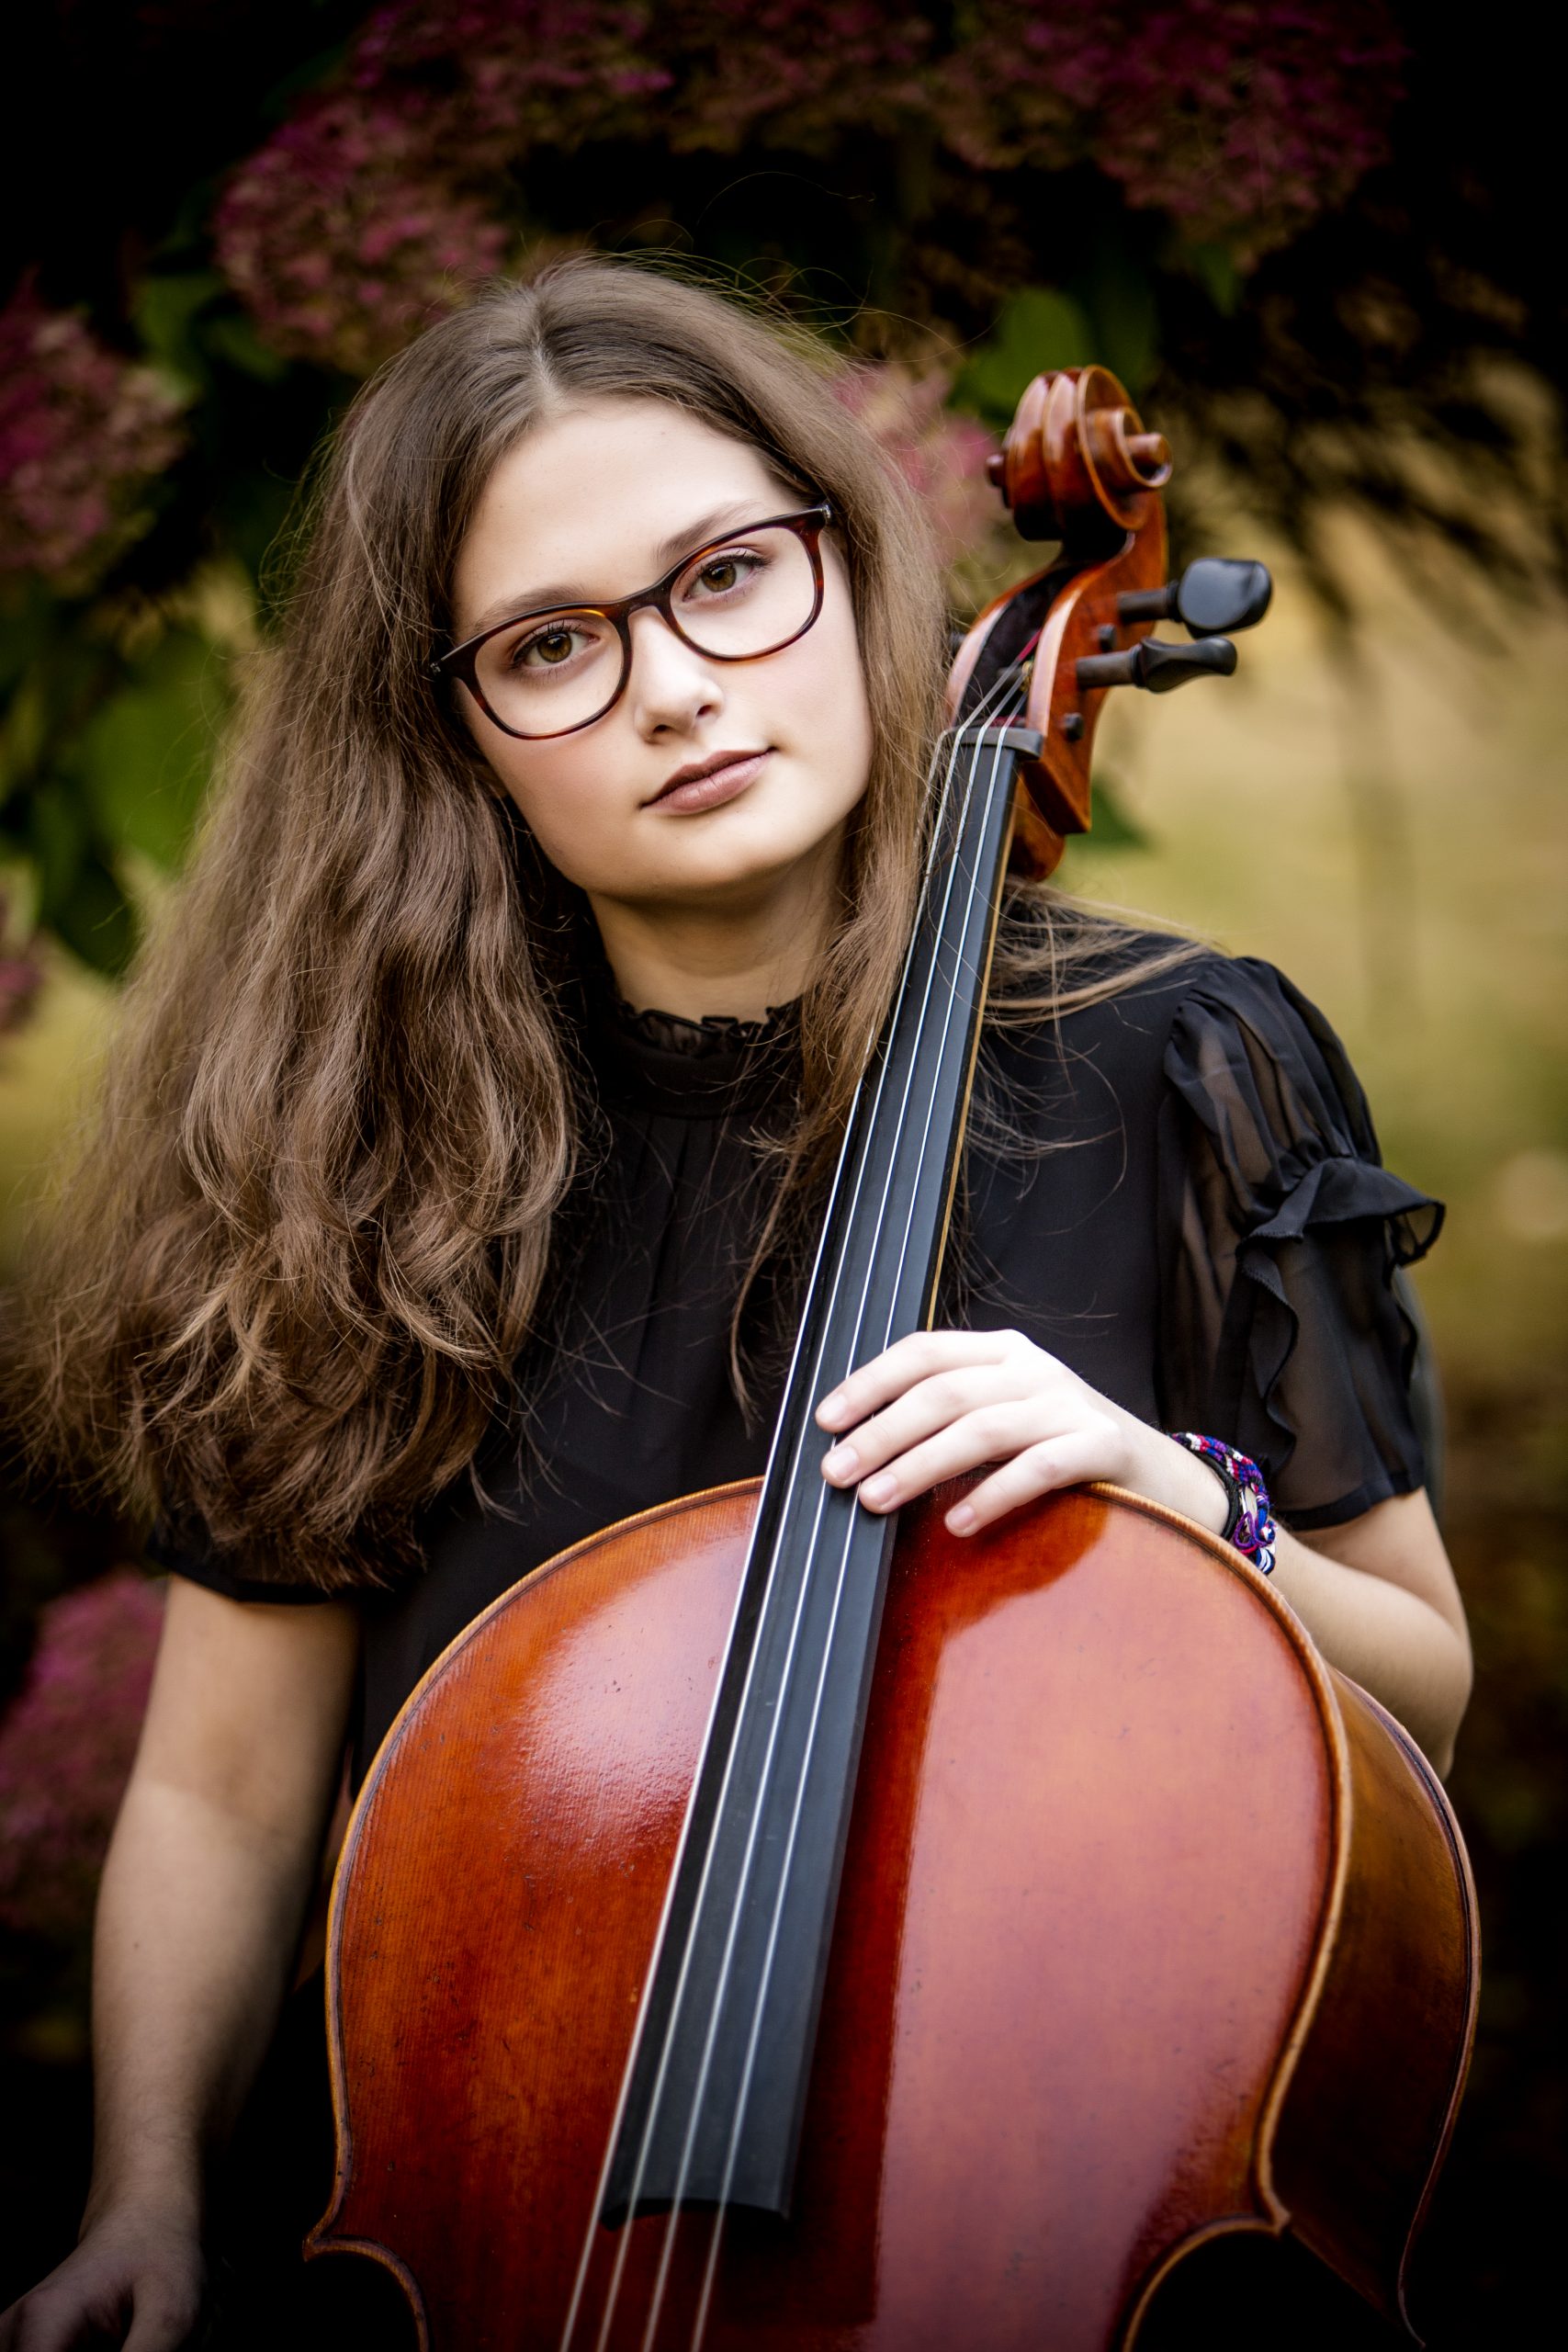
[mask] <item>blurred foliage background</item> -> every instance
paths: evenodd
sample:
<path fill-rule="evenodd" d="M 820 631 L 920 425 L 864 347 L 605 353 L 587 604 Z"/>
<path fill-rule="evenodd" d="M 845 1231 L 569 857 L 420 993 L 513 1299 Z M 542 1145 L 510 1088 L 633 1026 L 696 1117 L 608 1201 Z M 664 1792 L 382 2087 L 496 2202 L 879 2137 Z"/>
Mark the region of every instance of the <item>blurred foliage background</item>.
<path fill-rule="evenodd" d="M 0 1259 L 14 1262 L 51 1158 L 91 1085 L 141 917 L 186 858 L 238 678 L 285 594 L 278 537 L 313 448 L 363 375 L 481 277 L 579 244 L 710 265 L 811 319 L 840 354 L 842 387 L 937 516 L 961 612 L 1019 566 L 983 484 L 983 460 L 1031 374 L 1095 356 L 1112 365 L 1177 446 L 1177 547 L 1264 555 L 1280 590 L 1235 685 L 1158 706 L 1122 697 L 1103 729 L 1099 823 L 1065 878 L 1277 960 L 1325 1006 L 1367 1078 L 1391 1162 L 1450 1201 L 1450 1227 L 1422 1278 L 1449 1397 L 1448 1532 L 1475 1620 L 1480 1682 L 1453 1783 L 1481 1881 L 1489 1959 L 1473 2087 L 1420 2265 L 1417 2314 L 1434 2346 L 1495 2345 L 1530 2305 L 1564 2179 L 1562 1723 L 1568 1705 L 1563 1406 L 1568 1395 L 1568 1087 L 1564 1080 L 1564 301 L 1544 211 L 1556 130 L 1551 83 L 1455 17 L 1384 0 L 1109 0 L 1094 14 L 1049 0 L 938 7 L 827 0 L 399 0 L 367 16 L 360 0 L 51 0 L 7 32 L 15 72 L 0 229 Z M 138 1533 L 12 1490 L 0 1504 L 0 1892 L 8 2140 L 0 2165 L 17 2254 L 0 2301 L 71 2243 L 85 2158 L 85 1939 L 97 1861 L 136 1735 L 159 1602 L 130 1565 Z"/>

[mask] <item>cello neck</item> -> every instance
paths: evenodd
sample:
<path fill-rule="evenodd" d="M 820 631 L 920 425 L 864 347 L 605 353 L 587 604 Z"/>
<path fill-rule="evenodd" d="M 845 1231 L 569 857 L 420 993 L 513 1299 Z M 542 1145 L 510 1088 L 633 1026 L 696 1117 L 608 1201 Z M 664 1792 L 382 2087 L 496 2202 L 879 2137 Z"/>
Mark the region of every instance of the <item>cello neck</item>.
<path fill-rule="evenodd" d="M 694 2202 L 786 2212 L 895 1522 L 823 1482 L 815 1407 L 851 1370 L 929 1321 L 946 1237 L 1012 823 L 1019 762 L 1040 754 L 1039 733 L 1002 719 L 955 728 L 938 747 L 943 783 L 918 915 L 897 994 L 852 1113 L 807 1295 L 732 1632 L 630 2062 L 601 2204 L 604 2220 Z"/>

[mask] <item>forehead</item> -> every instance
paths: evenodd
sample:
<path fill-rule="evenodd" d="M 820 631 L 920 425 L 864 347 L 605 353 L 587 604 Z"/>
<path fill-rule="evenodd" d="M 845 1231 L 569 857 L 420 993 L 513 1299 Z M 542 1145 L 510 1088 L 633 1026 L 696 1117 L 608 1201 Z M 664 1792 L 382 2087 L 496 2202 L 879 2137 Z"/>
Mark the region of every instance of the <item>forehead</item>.
<path fill-rule="evenodd" d="M 680 549 L 718 513 L 717 529 L 790 506 L 794 494 L 781 485 L 756 450 L 718 432 L 699 418 L 662 401 L 615 399 L 575 405 L 536 426 L 498 462 L 479 499 L 457 560 L 453 586 L 458 633 L 486 625 L 492 609 L 632 594 L 663 571 L 671 560 L 663 548 L 673 540 Z"/>

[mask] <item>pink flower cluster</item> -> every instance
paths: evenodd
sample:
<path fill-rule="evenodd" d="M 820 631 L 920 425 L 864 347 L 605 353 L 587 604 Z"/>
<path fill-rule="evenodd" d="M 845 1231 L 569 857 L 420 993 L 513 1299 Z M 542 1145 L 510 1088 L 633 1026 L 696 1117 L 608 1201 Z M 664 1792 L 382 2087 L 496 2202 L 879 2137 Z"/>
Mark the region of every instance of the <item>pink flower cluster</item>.
<path fill-rule="evenodd" d="M 396 0 L 372 16 L 354 51 L 349 72 L 353 87 L 373 92 L 401 77 L 413 77 L 434 95 L 445 76 L 457 107 L 450 121 L 468 153 L 502 165 L 536 140 L 569 149 L 584 139 L 647 131 L 646 102 L 669 89 L 671 74 L 649 53 L 654 8 L 620 0 Z"/>
<path fill-rule="evenodd" d="M 937 105 L 950 143 L 978 169 L 1026 164 L 1053 169 L 1086 157 L 1122 186 L 1134 206 L 1168 211 L 1192 238 L 1228 241 L 1245 260 L 1287 237 L 1340 200 L 1384 153 L 1404 51 L 1384 0 L 1184 0 L 1180 7 L 1149 0 L 1109 0 L 1093 13 L 1038 6 L 1038 0 L 989 0 L 975 37 L 943 62 Z"/>
<path fill-rule="evenodd" d="M 137 1745 L 163 1614 L 162 1596 L 141 1575 L 124 1568 L 56 1600 L 46 1610 L 28 1681 L 0 1723 L 0 1927 L 67 1943 L 80 1939 L 88 1928 L 105 1851 Z"/>
<path fill-rule="evenodd" d="M 8 906 L 4 893 L 0 891 L 0 1037 L 23 1023 L 42 983 L 42 969 L 26 949 L 7 948 L 5 944 L 8 922 Z"/>
<path fill-rule="evenodd" d="M 278 352 L 366 375 L 472 283 L 498 270 L 511 238 L 491 207 L 438 167 L 430 109 L 413 96 L 337 93 L 296 115 L 237 175 L 225 194 L 215 226 L 220 264 Z"/>
<path fill-rule="evenodd" d="M 1035 0 L 984 0 L 952 53 L 933 61 L 930 16 L 893 0 L 674 0 L 658 7 L 617 0 L 391 0 L 364 28 L 339 87 L 309 102 L 231 181 L 216 222 L 220 260 L 274 347 L 361 373 L 502 262 L 510 240 L 499 219 L 505 169 L 530 147 L 654 133 L 676 148 L 732 150 L 757 137 L 820 150 L 847 132 L 875 133 L 922 115 L 972 168 L 1060 167 L 1087 157 L 1122 186 L 1134 205 L 1167 210 L 1196 239 L 1226 239 L 1247 258 L 1341 198 L 1384 150 L 1402 52 L 1384 0 L 1108 0 L 1092 14 Z"/>
<path fill-rule="evenodd" d="M 352 52 L 344 84 L 304 106 L 230 181 L 214 223 L 218 260 L 275 349 L 363 375 L 501 266 L 513 240 L 499 215 L 499 188 L 507 165 L 536 140 L 562 147 L 630 130 L 669 78 L 638 47 L 648 12 L 595 0 L 549 6 L 545 0 L 404 0 L 374 15 Z"/>
<path fill-rule="evenodd" d="M 141 495 L 151 480 L 172 462 L 184 444 L 176 421 L 182 398 L 151 369 L 127 361 L 100 344 L 76 314 L 46 308 L 26 283 L 0 314 L 0 571 L 37 571 L 70 588 L 89 579 L 136 531 L 144 516 Z"/>
<path fill-rule="evenodd" d="M 958 14 L 956 45 L 937 56 L 934 13 L 900 0 L 389 0 L 365 25 L 336 85 L 310 99 L 232 178 L 217 215 L 219 259 L 275 348 L 362 373 L 503 260 L 507 173 L 529 149 L 626 137 L 733 153 L 750 140 L 824 151 L 848 136 L 887 135 L 914 121 L 975 170 L 1055 169 L 1088 160 L 1122 186 L 1133 205 L 1166 210 L 1195 240 L 1224 240 L 1245 261 L 1339 199 L 1383 153 L 1403 55 L 1386 0 L 1112 0 L 1089 13 L 1059 0 L 988 0 Z"/>
<path fill-rule="evenodd" d="M 819 152 L 848 130 L 870 133 L 896 129 L 898 119 L 926 112 L 928 101 L 921 70 L 933 36 L 931 23 L 908 6 L 874 5 L 874 0 L 685 0 L 660 11 L 660 38 L 679 74 L 678 96 L 671 112 L 668 135 L 673 148 L 733 152 L 753 138 Z"/>
<path fill-rule="evenodd" d="M 1000 445 L 976 421 L 947 410 L 944 404 L 952 381 L 947 370 L 939 367 L 919 371 L 893 362 L 846 368 L 835 381 L 839 396 L 878 442 L 886 455 L 916 492 L 933 534 L 942 560 L 949 565 L 975 548 L 1002 515 L 997 493 L 986 477 L 986 464 Z"/>

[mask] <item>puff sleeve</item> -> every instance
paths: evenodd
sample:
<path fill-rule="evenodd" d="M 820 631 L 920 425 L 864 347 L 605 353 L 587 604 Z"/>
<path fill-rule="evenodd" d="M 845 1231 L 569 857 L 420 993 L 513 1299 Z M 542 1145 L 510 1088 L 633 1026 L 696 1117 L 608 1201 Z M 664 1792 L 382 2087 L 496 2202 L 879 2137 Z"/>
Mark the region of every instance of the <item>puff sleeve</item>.
<path fill-rule="evenodd" d="M 1337 1524 L 1425 1483 L 1425 1463 L 1409 1395 L 1416 1331 L 1400 1299 L 1396 1273 L 1427 1253 L 1441 1227 L 1443 1205 L 1385 1170 L 1365 1097 L 1338 1040 L 1321 1014 L 1269 965 L 1242 958 L 1208 968 L 1182 995 L 1166 1047 L 1158 1142 L 1161 1414 L 1167 1427 L 1201 1430 L 1232 1442 L 1260 1464 L 1279 1514 L 1300 1530 Z"/>

